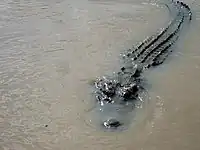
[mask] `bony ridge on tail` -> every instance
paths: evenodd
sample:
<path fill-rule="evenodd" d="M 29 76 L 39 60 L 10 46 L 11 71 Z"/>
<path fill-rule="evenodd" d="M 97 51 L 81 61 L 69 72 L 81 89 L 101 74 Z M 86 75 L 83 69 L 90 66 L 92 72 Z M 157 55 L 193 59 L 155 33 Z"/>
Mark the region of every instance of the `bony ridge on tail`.
<path fill-rule="evenodd" d="M 178 39 L 180 35 L 180 31 L 185 22 L 192 20 L 192 13 L 188 5 L 180 1 L 176 1 L 172 0 L 172 4 L 174 5 L 178 12 L 174 19 L 170 22 L 168 26 L 160 32 L 146 39 L 135 47 L 129 50 L 130 52 L 126 54 L 124 59 L 128 62 L 125 66 L 121 68 L 119 72 L 112 77 L 108 77 L 98 78 L 95 82 L 95 94 L 97 102 L 101 108 L 106 106 L 104 105 L 119 105 L 125 107 L 129 107 L 129 105 L 134 105 L 135 101 L 139 100 L 139 93 L 144 89 L 141 82 L 141 76 L 142 72 L 148 69 L 148 68 L 162 64 L 168 55 L 171 51 L 170 49 Z M 108 119 L 103 120 L 102 125 L 106 128 L 112 128 L 116 129 L 124 124 L 117 118 L 113 117 L 109 117 Z"/>

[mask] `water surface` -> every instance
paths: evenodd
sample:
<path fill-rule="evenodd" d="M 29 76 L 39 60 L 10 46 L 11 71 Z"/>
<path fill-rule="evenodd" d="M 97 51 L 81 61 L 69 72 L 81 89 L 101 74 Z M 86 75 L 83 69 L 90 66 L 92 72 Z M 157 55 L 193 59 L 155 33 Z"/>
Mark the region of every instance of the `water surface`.
<path fill-rule="evenodd" d="M 104 132 L 88 121 L 89 111 L 93 106 L 91 95 L 90 81 L 109 72 L 117 69 L 119 61 L 119 54 L 125 50 L 166 24 L 170 18 L 168 10 L 163 5 L 155 5 L 155 1 L 123 0 L 98 1 L 94 0 L 84 1 L 74 0 L 31 0 L 24 1 L 14 0 L 0 1 L 0 4 L 0 74 L 0 149 L 5 150 L 45 150 L 52 149 L 65 150 L 69 149 L 74 150 L 78 149 L 97 150 L 108 149 L 131 150 L 135 149 L 142 150 L 167 150 L 171 149 L 194 150 L 200 150 L 199 142 L 200 136 L 199 128 L 200 124 L 200 91 L 200 53 L 199 49 L 200 19 L 200 1 L 185 1 L 191 6 L 194 13 L 194 20 L 177 46 L 174 52 L 163 65 L 148 73 L 147 78 L 150 86 L 148 90 L 150 101 L 149 105 L 143 109 L 135 121 L 134 125 L 124 132 Z"/>

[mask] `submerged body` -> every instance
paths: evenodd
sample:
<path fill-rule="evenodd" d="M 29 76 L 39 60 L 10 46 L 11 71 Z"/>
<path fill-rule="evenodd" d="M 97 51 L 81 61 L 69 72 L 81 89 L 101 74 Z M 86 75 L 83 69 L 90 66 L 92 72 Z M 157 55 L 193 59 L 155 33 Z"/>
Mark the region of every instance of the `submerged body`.
<path fill-rule="evenodd" d="M 102 125 L 106 128 L 117 128 L 124 124 L 121 118 L 115 117 L 123 115 L 118 114 L 121 113 L 120 109 L 127 109 L 127 113 L 132 110 L 133 110 L 135 106 L 135 102 L 140 101 L 140 93 L 145 90 L 142 84 L 142 80 L 141 73 L 151 67 L 156 66 L 164 62 L 164 61 L 170 52 L 172 47 L 179 38 L 180 31 L 183 26 L 185 22 L 190 21 L 192 16 L 190 9 L 187 5 L 181 2 L 177 1 L 178 2 L 171 2 L 177 11 L 176 17 L 170 23 L 167 28 L 166 28 L 159 33 L 152 36 L 147 39 L 137 46 L 130 49 L 128 53 L 124 55 L 125 66 L 121 68 L 119 72 L 113 75 L 113 77 L 105 77 L 98 79 L 95 83 L 95 88 L 96 98 L 100 107 L 101 113 L 106 107 L 108 113 L 109 112 L 119 113 L 113 117 L 112 115 L 106 114 L 109 117 L 104 117 L 107 119 L 102 120 Z"/>

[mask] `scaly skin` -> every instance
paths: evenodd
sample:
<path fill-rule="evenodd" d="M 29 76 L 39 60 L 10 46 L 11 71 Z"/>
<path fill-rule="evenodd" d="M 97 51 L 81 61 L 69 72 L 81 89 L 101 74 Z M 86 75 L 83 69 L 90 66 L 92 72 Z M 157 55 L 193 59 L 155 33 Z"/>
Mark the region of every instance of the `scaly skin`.
<path fill-rule="evenodd" d="M 141 43 L 133 49 L 129 49 L 129 53 L 124 55 L 124 60 L 126 61 L 126 65 L 123 67 L 121 69 L 114 77 L 108 78 L 105 77 L 97 79 L 95 83 L 95 88 L 96 98 L 99 104 L 103 107 L 108 104 L 117 105 L 122 105 L 125 107 L 130 107 L 126 105 L 134 105 L 134 103 L 126 103 L 132 101 L 133 102 L 139 99 L 138 94 L 144 89 L 142 85 L 142 78 L 141 76 L 142 72 L 146 70 L 151 67 L 156 66 L 164 62 L 166 58 L 171 50 L 171 48 L 175 43 L 179 39 L 180 31 L 185 22 L 192 20 L 192 14 L 188 6 L 182 2 L 176 1 L 172 1 L 172 3 L 178 11 L 177 15 L 170 23 L 167 27 L 160 32 L 148 38 Z M 112 118 L 103 121 L 102 124 L 105 128 L 117 128 L 124 124 L 116 118 Z"/>

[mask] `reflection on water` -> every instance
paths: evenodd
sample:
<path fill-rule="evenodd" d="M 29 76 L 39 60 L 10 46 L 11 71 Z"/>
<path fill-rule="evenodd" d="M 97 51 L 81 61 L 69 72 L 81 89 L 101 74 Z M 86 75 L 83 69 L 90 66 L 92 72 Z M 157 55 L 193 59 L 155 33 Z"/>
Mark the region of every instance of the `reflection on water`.
<path fill-rule="evenodd" d="M 153 5 L 146 1 L 107 1 L 103 0 L 99 1 L 93 0 L 89 1 L 35 0 L 31 1 L 1 0 L 0 6 L 0 75 L 0 149 L 4 150 L 33 149 L 43 150 L 50 149 L 127 149 L 146 149 L 150 150 L 163 149 L 191 149 L 200 150 L 199 137 L 200 112 L 199 92 L 200 86 L 199 77 L 200 55 L 198 42 L 199 38 L 200 1 L 185 1 L 191 6 L 195 16 L 189 31 L 179 44 L 176 50 L 166 63 L 148 74 L 148 81 L 151 86 L 149 90 L 150 102 L 147 109 L 143 109 L 133 126 L 124 132 L 104 132 L 95 127 L 88 122 L 88 112 L 93 106 L 89 82 L 99 76 L 106 74 L 117 67 L 120 52 L 128 48 L 133 44 L 143 39 L 164 25 L 168 20 L 168 10 L 164 7 Z"/>

